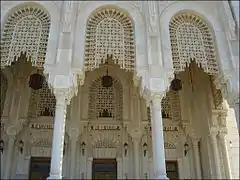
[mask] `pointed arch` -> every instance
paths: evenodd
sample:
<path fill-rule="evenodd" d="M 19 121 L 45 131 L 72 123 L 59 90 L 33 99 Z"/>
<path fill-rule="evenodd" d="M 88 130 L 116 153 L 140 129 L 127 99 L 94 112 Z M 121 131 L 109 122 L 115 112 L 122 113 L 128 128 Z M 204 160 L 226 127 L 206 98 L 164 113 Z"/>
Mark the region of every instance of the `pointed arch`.
<path fill-rule="evenodd" d="M 212 33 L 206 22 L 199 16 L 193 13 L 188 12 L 184 12 L 176 15 L 171 19 L 169 26 L 171 45 L 172 50 L 173 66 L 176 72 L 184 71 L 186 67 L 189 67 L 190 63 L 194 60 L 199 67 L 202 67 L 205 72 L 211 75 L 216 75 L 219 73 L 218 64 L 216 59 L 214 42 Z"/>
<path fill-rule="evenodd" d="M 50 25 L 51 21 L 50 16 L 45 10 L 39 7 L 32 4 L 25 4 L 24 6 L 20 6 L 14 10 L 11 14 L 9 14 L 5 22 L 3 30 L 1 34 L 1 68 L 4 68 L 6 66 L 11 65 L 12 62 L 17 60 L 20 57 L 21 53 L 26 53 L 27 60 L 32 62 L 32 65 L 39 68 L 43 68 L 44 63 L 47 50 L 49 32 L 50 30 Z"/>
<path fill-rule="evenodd" d="M 87 24 L 86 31 L 85 52 L 85 56 L 84 67 L 85 71 L 91 71 L 96 68 L 98 68 L 101 63 L 105 63 L 108 55 L 112 55 L 114 63 L 121 65 L 119 67 L 128 71 L 134 71 L 135 67 L 135 52 L 134 33 L 133 35 L 134 30 L 133 23 L 131 19 L 127 15 L 115 8 L 104 8 L 93 13 L 89 18 Z"/>
<path fill-rule="evenodd" d="M 89 119 L 91 120 L 95 120 L 100 117 L 104 117 L 104 114 L 108 113 L 110 115 L 107 117 L 110 117 L 115 120 L 121 120 L 123 115 L 123 98 L 122 85 L 117 79 L 113 77 L 113 85 L 110 87 L 103 87 L 101 83 L 102 83 L 102 76 L 101 76 L 93 82 L 89 90 L 90 91 L 89 100 Z"/>
<path fill-rule="evenodd" d="M 44 81 L 44 83 L 42 89 L 38 90 L 31 90 L 30 103 L 29 102 L 28 114 L 28 118 L 31 119 L 36 119 L 40 116 L 49 116 L 54 117 L 55 113 L 55 109 L 56 101 L 54 94 L 51 91 L 48 86 L 47 81 Z"/>

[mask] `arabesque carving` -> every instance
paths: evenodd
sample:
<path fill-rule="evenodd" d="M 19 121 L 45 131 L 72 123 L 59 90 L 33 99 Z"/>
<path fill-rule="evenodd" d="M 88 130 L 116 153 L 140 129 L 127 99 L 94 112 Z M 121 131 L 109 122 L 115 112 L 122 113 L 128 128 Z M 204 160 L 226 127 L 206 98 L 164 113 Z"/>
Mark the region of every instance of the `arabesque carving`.
<path fill-rule="evenodd" d="M 134 71 L 135 65 L 135 49 L 133 29 L 133 24 L 128 16 L 121 12 L 116 9 L 110 9 L 106 8 L 95 13 L 89 18 L 86 31 L 85 54 L 85 63 L 84 67 L 85 71 L 91 71 L 96 68 L 98 68 L 100 64 L 105 63 L 108 55 L 112 55 L 114 63 L 120 65 L 120 68 L 124 69 L 128 71 Z"/>
<path fill-rule="evenodd" d="M 15 12 L 11 14 L 8 18 L 4 27 L 3 33 L 1 39 L 1 68 L 9 65 L 13 62 L 17 60 L 21 55 L 21 53 L 26 53 L 27 61 L 31 61 L 33 66 L 40 68 L 43 68 L 43 64 L 44 64 L 47 47 L 49 31 L 50 27 L 50 16 L 45 12 L 41 9 L 34 7 L 29 6 L 25 6 L 19 9 Z"/>
<path fill-rule="evenodd" d="M 169 26 L 170 32 L 171 46 L 172 50 L 173 66 L 176 72 L 184 71 L 186 67 L 189 67 L 190 63 L 194 60 L 199 67 L 202 67 L 205 72 L 211 75 L 217 75 L 219 71 L 218 66 L 216 59 L 214 42 L 212 33 L 211 33 L 210 29 L 206 23 L 198 16 L 191 13 L 183 13 L 178 15 L 177 15 L 172 18 Z"/>

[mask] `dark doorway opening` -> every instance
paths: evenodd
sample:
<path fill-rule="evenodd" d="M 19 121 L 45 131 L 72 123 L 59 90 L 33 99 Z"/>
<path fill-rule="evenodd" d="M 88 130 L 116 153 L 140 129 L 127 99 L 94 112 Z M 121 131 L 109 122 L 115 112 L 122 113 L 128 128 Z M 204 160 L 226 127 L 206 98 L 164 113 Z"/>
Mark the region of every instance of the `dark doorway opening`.
<path fill-rule="evenodd" d="M 112 179 L 117 179 L 117 163 L 116 159 L 93 159 L 92 168 L 92 178 L 95 179 L 105 179 L 105 180 L 109 179 L 114 180 Z"/>
<path fill-rule="evenodd" d="M 31 157 L 30 167 L 29 178 L 31 180 L 42 179 L 47 180 L 45 179 L 49 176 L 50 170 L 50 166 L 51 158 L 49 157 Z"/>

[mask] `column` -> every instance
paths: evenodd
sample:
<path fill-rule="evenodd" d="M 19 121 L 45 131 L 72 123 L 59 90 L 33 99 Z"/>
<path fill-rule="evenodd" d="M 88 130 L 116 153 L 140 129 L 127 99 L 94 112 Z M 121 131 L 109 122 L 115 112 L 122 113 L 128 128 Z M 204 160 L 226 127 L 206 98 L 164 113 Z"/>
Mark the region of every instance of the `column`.
<path fill-rule="evenodd" d="M 66 105 L 67 107 L 66 100 L 66 96 L 65 92 L 61 91 L 55 93 L 56 101 L 56 105 L 54 122 L 53 139 L 52 146 L 51 161 L 50 176 L 46 179 L 61 179 L 62 177 L 62 170 L 63 152 L 64 141 L 65 131 L 65 127 L 66 109 Z"/>
<path fill-rule="evenodd" d="M 233 108 L 234 108 L 235 116 L 236 117 L 237 125 L 239 133 L 240 133 L 239 126 L 239 109 L 240 111 L 239 107 L 239 103 L 236 103 Z"/>
<path fill-rule="evenodd" d="M 139 148 L 140 144 L 140 140 L 139 138 L 135 138 L 134 140 L 133 138 L 133 145 L 134 161 L 134 165 L 135 175 L 135 179 L 140 179 L 140 159 L 139 161 L 140 155 L 140 146 Z"/>
<path fill-rule="evenodd" d="M 91 157 L 89 157 L 87 163 L 87 179 L 92 179 L 92 166 L 93 158 Z"/>
<path fill-rule="evenodd" d="M 212 132 L 210 136 L 210 137 L 212 148 L 213 154 L 212 152 L 214 164 L 215 170 L 215 177 L 213 178 L 220 179 L 221 179 L 221 174 L 220 159 L 218 148 L 217 143 L 217 134 L 216 132 Z"/>
<path fill-rule="evenodd" d="M 10 135 L 8 136 L 8 140 L 7 149 L 4 151 L 7 151 L 6 165 L 5 170 L 4 179 L 11 179 L 11 171 L 12 167 L 11 169 L 12 161 L 12 156 L 14 148 L 15 141 L 16 137 L 14 135 Z"/>
<path fill-rule="evenodd" d="M 70 151 L 71 149 L 70 162 L 70 179 L 75 179 L 76 165 L 76 150 L 77 138 L 75 137 L 71 137 L 70 144 L 71 144 L 70 149 L 71 147 Z"/>
<path fill-rule="evenodd" d="M 224 132 L 222 132 L 219 134 L 220 146 L 223 157 L 224 168 L 226 176 L 225 178 L 228 179 L 232 179 L 231 172 L 231 170 L 229 158 L 228 151 L 226 143 L 226 133 Z"/>
<path fill-rule="evenodd" d="M 165 157 L 164 141 L 163 130 L 163 126 L 161 110 L 161 103 L 162 97 L 160 98 L 159 96 L 159 98 L 152 100 L 151 104 L 152 118 L 151 116 L 152 130 L 153 149 L 154 169 L 154 174 L 155 178 L 160 179 L 168 179 L 167 176 L 166 172 Z"/>
<path fill-rule="evenodd" d="M 196 179 L 202 179 L 201 174 L 200 160 L 199 149 L 198 144 L 199 140 L 194 138 L 192 139 L 193 145 L 194 159 L 196 170 Z"/>
<path fill-rule="evenodd" d="M 116 158 L 117 162 L 117 179 L 123 179 L 122 176 L 122 169 L 123 171 L 122 166 L 122 158 Z"/>

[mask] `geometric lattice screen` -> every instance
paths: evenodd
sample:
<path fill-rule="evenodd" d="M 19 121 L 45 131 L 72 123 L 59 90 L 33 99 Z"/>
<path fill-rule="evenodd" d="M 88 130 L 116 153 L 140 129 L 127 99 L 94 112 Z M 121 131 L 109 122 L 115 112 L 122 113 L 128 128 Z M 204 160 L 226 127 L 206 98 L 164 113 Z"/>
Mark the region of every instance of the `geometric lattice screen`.
<path fill-rule="evenodd" d="M 100 77 L 96 80 L 95 80 L 89 90 L 90 90 L 89 97 L 89 119 L 92 120 L 96 120 L 100 117 L 107 117 L 116 120 L 120 120 L 122 119 L 123 107 L 123 102 L 122 97 L 123 99 L 122 85 L 118 80 L 113 77 L 113 85 L 110 87 L 103 87 L 102 84 L 102 77 Z"/>
<path fill-rule="evenodd" d="M 171 20 L 169 25 L 171 44 L 173 62 L 173 66 L 176 72 L 184 71 L 186 67 L 188 67 L 192 60 L 194 60 L 198 67 L 202 67 L 204 71 L 210 75 L 214 75 L 218 74 L 218 65 L 216 59 L 214 43 L 211 31 L 206 23 L 198 16 L 191 13 L 181 13 L 181 14 L 174 16 Z"/>
<path fill-rule="evenodd" d="M 135 63 L 135 49 L 133 29 L 134 29 L 133 24 L 130 18 L 122 12 L 118 10 L 113 8 L 109 9 L 110 8 L 105 8 L 93 14 L 89 19 L 87 23 L 86 33 L 85 50 L 85 61 L 84 67 L 85 71 L 91 71 L 99 67 L 100 64 L 105 63 L 108 55 L 112 55 L 114 63 L 119 65 L 121 69 L 128 71 L 134 71 Z"/>
<path fill-rule="evenodd" d="M 35 119 L 40 116 L 54 116 L 55 114 L 55 108 L 56 102 L 54 94 L 51 92 L 46 81 L 44 81 L 43 88 L 39 90 L 30 90 L 32 91 L 29 104 L 28 118 L 31 119 Z"/>
<path fill-rule="evenodd" d="M 163 98 L 161 103 L 162 113 L 162 118 L 165 118 L 178 121 L 181 120 L 181 109 L 179 96 L 178 92 L 176 92 L 171 90 L 167 92 L 165 97 Z M 148 119 L 150 122 L 151 115 L 150 108 L 147 109 L 148 113 Z"/>
<path fill-rule="evenodd" d="M 31 61 L 33 66 L 37 67 L 41 69 L 43 66 L 45 59 L 46 52 L 50 25 L 50 18 L 48 14 L 41 9 L 34 7 L 28 6 L 20 8 L 9 16 L 4 26 L 2 35 L 1 40 L 1 68 L 9 65 L 20 57 L 21 53 L 26 53 L 27 61 Z"/>

